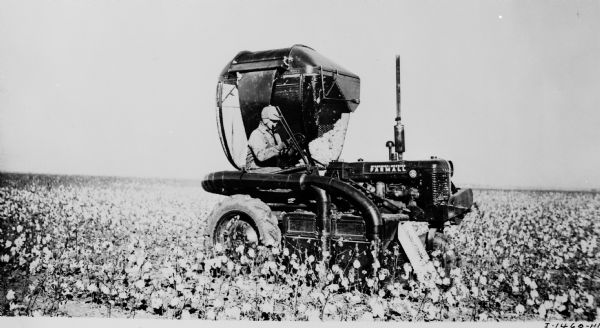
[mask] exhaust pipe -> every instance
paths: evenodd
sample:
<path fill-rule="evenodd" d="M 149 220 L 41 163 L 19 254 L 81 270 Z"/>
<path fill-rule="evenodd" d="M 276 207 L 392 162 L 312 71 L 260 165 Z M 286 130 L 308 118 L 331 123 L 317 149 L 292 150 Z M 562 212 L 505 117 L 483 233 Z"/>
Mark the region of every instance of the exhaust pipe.
<path fill-rule="evenodd" d="M 396 124 L 394 127 L 394 133 L 395 151 L 397 155 L 397 160 L 402 160 L 403 154 L 405 150 L 404 127 L 401 122 L 401 97 L 400 74 L 400 57 L 398 54 L 396 57 L 396 119 L 395 117 Z"/>

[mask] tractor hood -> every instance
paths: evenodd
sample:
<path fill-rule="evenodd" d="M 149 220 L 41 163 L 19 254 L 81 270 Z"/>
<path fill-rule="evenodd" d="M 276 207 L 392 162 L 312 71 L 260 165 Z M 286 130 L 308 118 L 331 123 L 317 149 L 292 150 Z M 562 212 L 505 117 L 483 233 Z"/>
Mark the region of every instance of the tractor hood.
<path fill-rule="evenodd" d="M 261 110 L 268 105 L 278 106 L 293 133 L 302 135 L 302 145 L 311 157 L 324 164 L 338 159 L 342 149 L 350 113 L 356 109 L 360 101 L 360 81 L 359 77 L 308 47 L 301 45 L 296 45 L 289 48 L 253 52 L 245 51 L 238 53 L 233 60 L 226 65 L 220 75 L 217 90 L 217 120 L 221 142 L 226 155 L 233 166 L 239 169 L 244 169 L 247 152 L 247 140 L 254 129 L 259 126 Z"/>

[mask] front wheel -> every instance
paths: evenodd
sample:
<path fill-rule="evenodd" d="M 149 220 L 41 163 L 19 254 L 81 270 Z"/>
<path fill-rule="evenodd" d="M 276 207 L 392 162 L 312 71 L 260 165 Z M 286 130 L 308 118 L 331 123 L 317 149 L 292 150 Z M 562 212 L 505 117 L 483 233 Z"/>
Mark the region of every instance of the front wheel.
<path fill-rule="evenodd" d="M 220 244 L 228 248 L 234 248 L 241 244 L 251 243 L 252 244 L 260 244 L 268 246 L 279 246 L 281 239 L 281 234 L 278 224 L 277 218 L 272 214 L 271 210 L 265 203 L 258 199 L 253 198 L 247 195 L 234 195 L 226 198 L 218 204 L 215 207 L 208 217 L 207 228 L 207 233 L 211 246 Z"/>

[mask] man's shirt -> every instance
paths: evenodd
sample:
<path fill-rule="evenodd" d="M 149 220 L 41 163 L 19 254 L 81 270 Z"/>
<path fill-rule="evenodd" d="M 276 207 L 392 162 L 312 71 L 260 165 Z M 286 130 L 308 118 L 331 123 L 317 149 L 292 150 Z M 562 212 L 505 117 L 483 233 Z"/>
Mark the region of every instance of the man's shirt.
<path fill-rule="evenodd" d="M 246 169 L 252 170 L 253 169 L 257 169 L 263 167 L 277 167 L 277 158 L 279 154 L 279 150 L 275 147 L 283 142 L 279 134 L 270 131 L 266 125 L 261 122 L 258 127 L 252 132 L 248 141 L 248 151 L 246 161 Z"/>

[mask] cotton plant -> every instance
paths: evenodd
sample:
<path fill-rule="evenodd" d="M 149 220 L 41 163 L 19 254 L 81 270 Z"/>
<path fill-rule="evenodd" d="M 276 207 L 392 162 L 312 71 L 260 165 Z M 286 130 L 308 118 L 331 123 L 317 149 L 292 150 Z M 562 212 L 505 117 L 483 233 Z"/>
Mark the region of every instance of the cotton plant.
<path fill-rule="evenodd" d="M 242 245 L 230 250 L 222 245 L 205 249 L 202 223 L 218 197 L 205 194 L 199 187 L 177 187 L 140 181 L 108 182 L 101 179 L 92 183 L 87 180 L 69 182 L 34 180 L 0 186 L 0 272 L 7 280 L 0 287 L 0 307 L 3 315 L 60 315 L 69 302 L 93 302 L 102 308 L 106 317 L 119 310 L 131 317 L 141 314 L 173 318 L 223 320 L 511 320 L 597 320 L 600 287 L 597 281 L 599 223 L 589 218 L 600 217 L 600 196 L 592 194 L 502 191 L 476 191 L 479 210 L 468 215 L 460 226 L 447 227 L 445 232 L 457 247 L 453 250 L 463 259 L 461 268 L 445 271 L 437 253 L 431 255 L 440 278 L 428 284 L 417 279 L 409 263 L 400 261 L 401 249 L 397 246 L 376 261 L 326 254 L 332 260 L 326 263 L 316 254 L 309 254 L 285 244 L 278 247 Z"/>

